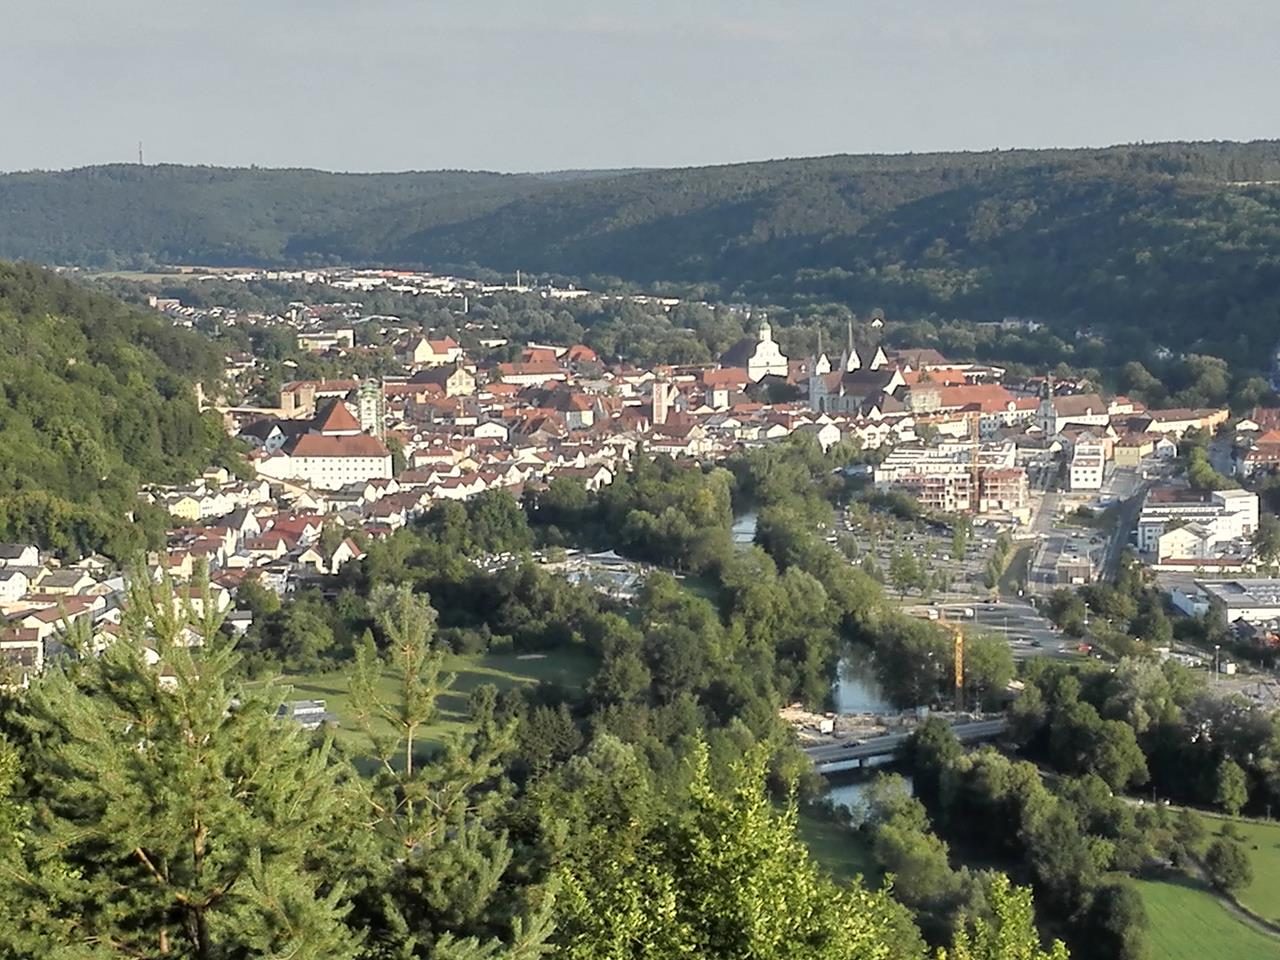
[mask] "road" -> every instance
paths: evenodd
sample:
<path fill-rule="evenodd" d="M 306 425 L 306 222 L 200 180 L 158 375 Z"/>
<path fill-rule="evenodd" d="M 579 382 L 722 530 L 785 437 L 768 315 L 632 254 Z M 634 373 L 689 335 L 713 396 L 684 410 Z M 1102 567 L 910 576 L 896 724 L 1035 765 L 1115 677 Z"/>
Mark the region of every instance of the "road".
<path fill-rule="evenodd" d="M 1130 543 L 1130 537 L 1136 526 L 1138 516 L 1147 493 L 1155 483 L 1155 479 L 1148 479 L 1140 483 L 1132 494 L 1119 505 L 1116 527 L 1108 543 L 1106 555 L 1102 567 L 1102 579 L 1114 580 L 1118 572 L 1119 563 L 1125 548 Z"/>
<path fill-rule="evenodd" d="M 885 735 L 861 741 L 852 740 L 838 743 L 806 747 L 804 751 L 819 773 L 858 768 L 864 761 L 892 755 L 902 749 L 910 738 L 909 732 Z M 996 739 L 1003 734 L 1008 724 L 1004 718 L 953 724 L 951 729 L 962 743 L 973 743 Z"/>

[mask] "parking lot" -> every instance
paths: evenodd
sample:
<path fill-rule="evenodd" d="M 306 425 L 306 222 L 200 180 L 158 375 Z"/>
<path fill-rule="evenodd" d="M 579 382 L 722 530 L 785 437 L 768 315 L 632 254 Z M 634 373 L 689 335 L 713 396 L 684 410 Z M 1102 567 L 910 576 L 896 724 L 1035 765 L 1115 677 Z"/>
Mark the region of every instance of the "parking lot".
<path fill-rule="evenodd" d="M 990 525 L 976 523 L 967 541 L 964 559 L 953 559 L 953 536 L 950 530 L 937 528 L 922 520 L 907 521 L 882 513 L 874 513 L 868 518 L 841 518 L 836 529 L 827 536 L 830 542 L 842 542 L 853 547 L 851 561 L 857 563 L 869 555 L 881 572 L 887 576 L 894 554 L 909 551 L 928 575 L 944 574 L 950 585 L 946 591 L 928 591 L 940 597 L 961 598 L 985 596 L 988 591 L 984 584 L 987 565 L 994 552 L 998 530 Z"/>
<path fill-rule="evenodd" d="M 852 520 L 841 518 L 841 531 L 828 539 L 853 537 L 858 548 L 851 562 L 860 562 L 864 553 L 872 556 L 878 568 L 886 574 L 895 551 L 910 551 L 927 571 L 944 570 L 951 580 L 947 591 L 913 591 L 901 599 L 904 610 L 913 615 L 933 619 L 942 617 L 1007 639 L 1015 659 L 1026 659 L 1045 656 L 1059 658 L 1078 657 L 1079 640 L 1063 636 L 1026 598 L 1016 596 L 996 597 L 985 583 L 987 566 L 994 554 L 999 529 L 989 524 L 975 525 L 967 543 L 963 561 L 952 560 L 953 539 L 951 532 L 920 521 L 906 521 L 879 512 L 868 516 L 860 514 Z M 1086 542 L 1097 533 L 1086 528 L 1079 532 Z M 1103 539 L 1100 535 L 1093 547 L 1100 550 Z M 895 592 L 891 583 L 887 588 L 891 597 Z"/>

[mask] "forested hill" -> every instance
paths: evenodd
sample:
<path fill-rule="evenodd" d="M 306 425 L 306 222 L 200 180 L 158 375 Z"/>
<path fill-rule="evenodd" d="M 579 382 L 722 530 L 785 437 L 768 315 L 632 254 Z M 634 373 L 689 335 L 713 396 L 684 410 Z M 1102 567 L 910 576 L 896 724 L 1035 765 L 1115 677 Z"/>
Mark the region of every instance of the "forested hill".
<path fill-rule="evenodd" d="M 1064 324 L 1134 327 L 1173 349 L 1199 348 L 1244 359 L 1270 347 L 1280 310 L 1280 141 L 1248 143 L 1172 143 L 1093 149 L 815 158 L 672 170 L 545 176 L 454 173 L 343 175 L 312 171 L 123 166 L 0 176 L 0 254 L 94 265 L 155 260 L 206 264 L 353 262 L 488 268 L 704 286 L 713 295 L 795 303 L 836 301 L 861 309 L 986 319 L 1024 313 Z"/>
<path fill-rule="evenodd" d="M 415 230 L 477 216 L 538 187 L 557 183 L 555 178 L 463 172 L 376 174 L 342 174 L 303 169 L 226 168 L 170 165 L 144 166 L 119 164 L 56 172 L 11 173 L 0 177 L 0 257 L 31 259 L 49 263 L 100 266 L 134 265 L 151 261 L 228 265 L 258 265 L 305 261 L 313 250 L 301 238 L 324 235 L 356 222 L 362 222 L 371 241 L 384 213 L 389 228 Z"/>
<path fill-rule="evenodd" d="M 139 507 L 135 499 L 139 482 L 188 479 L 226 452 L 228 442 L 218 424 L 199 414 L 192 386 L 194 378 L 213 382 L 221 369 L 211 345 L 196 334 L 173 329 L 158 316 L 140 312 L 36 267 L 0 265 L 0 540 L 34 542 L 69 556 L 99 550 L 130 561 L 164 532 L 164 518 Z M 126 523 L 127 513 L 137 510 L 138 523 Z"/>

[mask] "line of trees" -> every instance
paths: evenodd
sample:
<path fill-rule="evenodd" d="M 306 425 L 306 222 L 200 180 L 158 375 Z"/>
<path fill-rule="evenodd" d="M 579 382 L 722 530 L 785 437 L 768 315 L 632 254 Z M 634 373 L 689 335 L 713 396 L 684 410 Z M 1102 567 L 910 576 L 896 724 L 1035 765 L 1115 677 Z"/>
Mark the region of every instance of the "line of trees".
<path fill-rule="evenodd" d="M 693 720 L 665 734 L 677 750 L 666 765 L 650 749 L 655 737 L 628 737 L 608 706 L 586 717 L 580 705 L 539 703 L 540 692 L 501 697 L 489 686 L 474 691 L 465 730 L 441 734 L 436 726 L 448 687 L 437 609 L 412 581 L 375 585 L 367 599 L 374 626 L 357 651 L 351 687 L 353 728 L 338 745 L 327 731 L 311 737 L 279 713 L 288 691 L 272 681 L 246 682 L 235 646 L 215 621 L 176 601 L 169 585 L 137 583 L 118 639 L 99 656 L 89 653 L 89 636 L 75 631 L 67 642 L 80 656 L 60 659 L 26 691 L 8 690 L 0 719 L 0 955 L 342 958 L 480 960 L 549 956 L 622 958 L 782 956 L 828 960 L 924 960 L 927 952 L 905 909 L 885 890 L 834 883 L 818 870 L 797 835 L 795 802 L 777 807 L 766 787 L 777 775 L 772 746 L 736 722 L 718 733 Z M 1063 960 L 1061 946 L 1042 954 L 1028 893 L 993 875 L 983 882 L 984 911 L 961 924 L 938 960 L 1008 960 L 1010 948 L 1032 960 Z M 530 739 L 534 729 L 562 734 L 561 748 L 533 762 Z M 668 595 L 664 615 L 682 601 Z M 205 641 L 189 647 L 192 629 Z"/>

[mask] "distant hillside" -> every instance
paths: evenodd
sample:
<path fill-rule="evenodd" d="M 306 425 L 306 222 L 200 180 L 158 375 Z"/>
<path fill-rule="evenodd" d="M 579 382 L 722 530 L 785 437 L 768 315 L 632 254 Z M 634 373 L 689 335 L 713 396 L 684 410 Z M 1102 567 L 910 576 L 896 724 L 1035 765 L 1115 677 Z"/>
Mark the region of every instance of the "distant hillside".
<path fill-rule="evenodd" d="M 316 170 L 117 165 L 59 171 L 0 175 L 0 257 L 32 259 L 50 263 L 113 266 L 146 260 L 216 265 L 271 264 L 306 261 L 315 251 L 297 243 L 297 237 L 319 236 L 359 221 L 368 236 L 385 215 L 405 229 L 418 230 L 476 216 L 551 183 L 533 176 L 462 172 L 375 174 L 336 174 Z"/>
<path fill-rule="evenodd" d="M 160 316 L 136 310 L 35 267 L 0 265 L 0 540 L 32 541 L 70 555 L 99 550 L 129 560 L 154 542 L 164 526 L 142 509 L 135 524 L 127 523 L 126 514 L 139 506 L 135 497 L 140 482 L 190 479 L 228 448 L 221 430 L 198 413 L 192 387 L 193 379 L 211 379 L 219 370 L 219 357 L 200 336 L 171 328 Z"/>
<path fill-rule="evenodd" d="M 1121 327 L 1174 349 L 1207 349 L 1244 360 L 1270 349 L 1280 315 L 1280 141 L 1250 143 L 1158 144 L 1101 149 L 811 158 L 702 168 L 545 176 L 454 173 L 341 175 L 299 170 L 116 167 L 0 177 L 0 254 L 79 263 L 127 262 L 142 256 L 189 263 L 372 262 L 436 265 L 472 264 L 497 269 L 705 285 L 724 296 L 795 303 L 837 301 L 859 309 L 988 319 L 1012 313 L 1041 316 L 1073 332 L 1078 326 Z"/>

